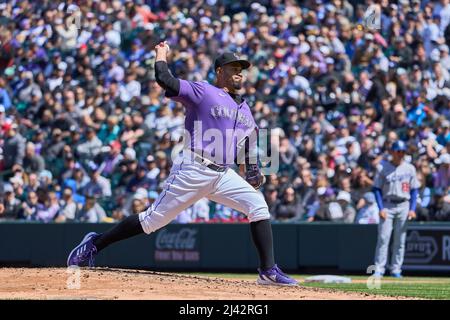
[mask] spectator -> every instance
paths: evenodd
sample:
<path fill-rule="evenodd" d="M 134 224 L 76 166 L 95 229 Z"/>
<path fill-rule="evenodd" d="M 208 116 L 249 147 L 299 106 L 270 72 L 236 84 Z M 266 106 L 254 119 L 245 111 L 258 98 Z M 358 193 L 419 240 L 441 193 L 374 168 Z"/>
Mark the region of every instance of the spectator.
<path fill-rule="evenodd" d="M 375 196 L 372 192 L 368 192 L 364 194 L 364 196 L 365 204 L 359 209 L 355 220 L 355 223 L 362 224 L 378 224 L 379 222 L 379 211 L 378 207 L 376 203 Z"/>
<path fill-rule="evenodd" d="M 109 152 L 105 157 L 100 167 L 101 174 L 106 177 L 111 177 L 114 172 L 116 171 L 119 164 L 123 159 L 124 158 L 122 154 L 121 153 L 121 145 L 119 141 L 115 140 L 109 143 L 110 148 Z"/>
<path fill-rule="evenodd" d="M 438 168 L 434 176 L 434 188 L 440 189 L 444 189 L 448 187 L 450 184 L 450 154 L 445 153 L 447 154 L 442 154 L 439 158 L 435 160 L 435 162 L 438 166 Z"/>
<path fill-rule="evenodd" d="M 283 196 L 282 200 L 278 203 L 275 209 L 275 218 L 278 220 L 287 222 L 292 221 L 299 221 L 303 217 L 299 214 L 301 213 L 300 208 L 300 204 L 296 195 L 293 187 L 287 187 L 282 194 Z"/>
<path fill-rule="evenodd" d="M 156 164 L 155 159 L 152 155 L 148 155 L 146 158 L 146 163 L 147 175 L 146 175 L 148 179 L 152 181 L 156 180 L 158 175 L 159 175 L 160 171 L 159 167 Z"/>
<path fill-rule="evenodd" d="M 443 68 L 447 70 L 450 70 L 450 62 L 449 47 L 445 44 L 443 44 L 439 46 L 439 50 L 441 55 L 441 57 L 440 61 Z M 448 8 L 448 5 L 447 6 Z"/>
<path fill-rule="evenodd" d="M 146 207 L 145 208 L 145 203 L 143 200 L 134 198 L 132 204 L 132 214 L 138 214 L 144 211 L 145 211 Z"/>
<path fill-rule="evenodd" d="M 40 186 L 40 182 L 36 173 L 30 173 L 28 176 L 28 184 L 26 184 L 25 191 L 28 195 L 31 192 L 37 192 L 37 191 Z"/>
<path fill-rule="evenodd" d="M 434 203 L 432 213 L 433 211 L 433 220 L 436 221 L 450 221 L 450 202 L 448 199 L 448 192 L 447 192 L 443 189 L 440 188 L 435 191 L 433 202 Z"/>
<path fill-rule="evenodd" d="M 407 46 L 404 38 L 402 37 L 396 37 L 394 40 L 394 50 L 392 54 L 389 58 L 397 66 L 401 68 L 408 68 L 411 64 L 413 60 L 413 53 L 411 47 Z"/>
<path fill-rule="evenodd" d="M 128 71 L 126 74 L 124 83 L 119 87 L 120 95 L 120 99 L 124 102 L 130 102 L 132 98 L 140 96 L 141 88 L 140 82 L 136 81 L 136 76 L 132 71 Z M 142 50 L 139 50 L 139 54 L 137 53 L 133 56 L 138 59 L 138 58 L 141 54 Z M 136 39 L 134 43 L 135 45 L 137 41 L 141 41 L 137 39 Z"/>
<path fill-rule="evenodd" d="M 71 50 L 76 49 L 78 32 L 77 26 L 73 22 L 72 18 L 68 16 L 64 19 L 64 23 L 60 20 L 56 20 L 55 22 L 57 25 L 56 30 L 61 38 L 61 48 L 63 51 L 67 51 Z"/>
<path fill-rule="evenodd" d="M 25 106 L 32 101 L 32 98 L 38 98 L 38 99 L 42 98 L 42 93 L 41 89 L 38 84 L 34 82 L 34 76 L 32 72 L 24 70 L 21 75 L 21 80 L 18 85 L 17 90 L 18 96 L 21 101 L 25 102 Z"/>
<path fill-rule="evenodd" d="M 282 172 L 284 171 L 291 172 L 291 169 L 296 156 L 296 150 L 292 144 L 290 142 L 288 138 L 285 137 L 281 139 L 280 144 L 279 150 L 280 154 L 280 171 Z"/>
<path fill-rule="evenodd" d="M 42 222 L 47 223 L 52 221 L 58 216 L 60 208 L 59 204 L 58 199 L 55 192 L 50 192 L 46 195 L 46 199 L 43 203 L 39 203 L 38 202 L 36 215 L 34 220 L 36 220 Z"/>
<path fill-rule="evenodd" d="M 121 213 L 117 213 L 116 219 L 120 220 L 127 216 L 145 211 L 145 209 L 149 207 L 149 196 L 148 191 L 144 188 L 138 188 L 134 193 L 132 197 L 126 199 L 124 204 L 120 212 Z M 133 204 L 136 204 L 136 207 L 143 208 L 140 212 L 135 212 L 133 208 Z M 138 205 L 137 207 L 138 203 L 139 201 L 139 207 Z"/>
<path fill-rule="evenodd" d="M 85 172 L 81 165 L 79 165 L 79 164 L 75 166 L 71 179 L 67 179 L 63 182 L 67 183 L 69 180 L 73 181 L 73 191 L 77 193 L 82 194 L 86 186 L 90 181 L 89 177 Z"/>
<path fill-rule="evenodd" d="M 316 168 L 317 167 L 318 157 L 318 153 L 316 147 L 315 149 L 314 141 L 310 136 L 306 135 L 303 139 L 303 145 L 299 147 L 299 156 L 300 156 L 304 158 L 310 163 L 312 167 Z"/>
<path fill-rule="evenodd" d="M 343 222 L 346 223 L 351 223 L 355 222 L 356 215 L 356 211 L 354 207 L 352 205 L 351 194 L 346 191 L 340 191 L 337 196 L 336 199 L 341 207 L 342 208 L 343 216 Z"/>
<path fill-rule="evenodd" d="M 344 213 L 341 207 L 338 202 L 334 198 L 334 191 L 328 187 L 322 186 L 317 189 L 318 199 L 317 207 L 317 211 L 314 216 L 314 221 L 329 221 L 340 222 L 344 220 Z"/>
<path fill-rule="evenodd" d="M 113 115 L 110 115 L 107 119 L 107 123 L 102 125 L 100 130 L 97 136 L 103 143 L 108 144 L 109 144 L 118 139 L 118 137 L 120 130 L 118 123 L 119 120 L 117 116 Z M 118 144 L 119 148 L 119 152 L 120 150 L 120 143 Z"/>
<path fill-rule="evenodd" d="M 86 201 L 84 205 L 77 215 L 76 220 L 81 222 L 96 223 L 102 222 L 106 220 L 107 216 L 105 210 L 99 205 L 95 196 L 89 193 L 86 197 Z"/>
<path fill-rule="evenodd" d="M 141 112 L 135 111 L 132 116 L 133 125 L 135 129 L 131 138 L 127 140 L 127 144 L 130 146 L 137 144 L 136 147 L 138 147 L 142 150 L 148 151 L 151 146 L 149 143 L 153 133 L 144 121 L 144 118 Z"/>
<path fill-rule="evenodd" d="M 412 97 L 413 95 L 413 100 L 412 105 L 408 112 L 408 116 L 407 116 L 409 121 L 415 123 L 416 126 L 420 126 L 427 116 L 425 111 L 428 107 L 421 101 L 421 97 L 419 92 L 415 91 L 417 92 L 413 92 Z"/>
<path fill-rule="evenodd" d="M 417 204 L 416 207 L 417 221 L 429 221 L 430 219 L 430 214 L 429 210 L 431 206 L 431 196 L 432 198 L 431 190 L 430 188 L 426 186 L 426 184 L 425 177 L 423 173 L 419 172 L 417 175 L 417 178 L 420 185 L 418 196 Z"/>
<path fill-rule="evenodd" d="M 352 171 L 352 184 L 355 190 L 352 194 L 352 198 L 354 203 L 356 203 L 356 209 L 359 210 L 364 204 L 364 195 L 372 189 L 373 181 L 368 176 L 367 171 L 359 168 Z"/>
<path fill-rule="evenodd" d="M 77 152 L 81 158 L 85 160 L 85 161 L 92 160 L 100 153 L 100 148 L 101 150 L 102 143 L 98 138 L 95 133 L 94 129 L 90 127 L 89 126 L 86 130 L 86 141 L 77 146 Z"/>
<path fill-rule="evenodd" d="M 81 167 L 81 166 L 77 161 L 76 163 L 75 157 L 71 154 L 66 157 L 65 157 L 63 166 L 59 181 L 60 183 L 65 181 L 67 179 L 71 179 L 75 176 L 75 171 Z"/>
<path fill-rule="evenodd" d="M 394 105 L 389 119 L 385 124 L 387 129 L 397 129 L 404 128 L 406 125 L 407 121 L 406 114 L 404 108 L 401 103 L 398 103 Z"/>
<path fill-rule="evenodd" d="M 100 175 L 100 168 L 95 162 L 91 161 L 88 164 L 89 182 L 83 187 L 83 191 L 84 195 L 90 194 L 99 197 L 109 197 L 112 195 L 111 188 L 110 180 Z"/>
<path fill-rule="evenodd" d="M 34 191 L 29 191 L 27 195 L 27 197 L 26 201 L 22 203 L 22 209 L 21 218 L 27 220 L 36 220 L 37 213 L 38 207 L 38 196 L 36 192 Z"/>
<path fill-rule="evenodd" d="M 3 166 L 4 170 L 12 170 L 14 166 L 18 165 L 22 167 L 25 154 L 25 140 L 18 131 L 17 132 L 18 127 L 16 123 L 8 124 L 4 125 L 4 130 L 6 133 L 6 138 L 3 147 Z"/>
<path fill-rule="evenodd" d="M 21 205 L 20 200 L 16 198 L 12 185 L 7 183 L 3 185 L 4 198 L 0 212 L 0 219 L 5 220 L 11 220 L 18 219 L 20 215 Z"/>
<path fill-rule="evenodd" d="M 63 141 L 62 130 L 59 128 L 54 128 L 52 132 L 51 139 L 47 140 L 43 148 L 43 153 L 46 157 L 46 161 L 51 162 L 58 158 L 60 158 L 62 154 L 64 147 L 67 144 Z"/>
<path fill-rule="evenodd" d="M 141 165 L 138 165 L 135 175 L 131 178 L 126 188 L 127 192 L 133 192 L 137 190 L 139 188 L 143 188 L 147 190 L 150 189 L 152 182 L 148 179 L 146 175 L 147 173 L 145 166 Z"/>
<path fill-rule="evenodd" d="M 444 146 L 448 143 L 450 142 L 450 121 L 446 120 L 444 121 L 443 121 L 441 125 L 442 131 L 437 137 L 436 141 L 440 144 Z"/>
<path fill-rule="evenodd" d="M 74 201 L 73 196 L 73 192 L 71 188 L 67 187 L 63 189 L 62 198 L 60 201 L 60 205 L 61 209 L 55 221 L 60 222 L 70 222 L 75 221 L 78 211 L 78 206 L 76 202 Z"/>
<path fill-rule="evenodd" d="M 23 172 L 21 168 L 17 168 L 14 173 L 14 176 L 9 179 L 9 181 L 13 187 L 15 193 L 17 198 L 22 201 L 26 200 L 25 199 L 25 194 L 23 186 L 24 186 Z"/>
<path fill-rule="evenodd" d="M 53 176 L 51 172 L 47 170 L 43 170 L 39 175 L 39 180 L 40 188 L 42 189 L 46 189 L 51 188 L 53 181 Z"/>
<path fill-rule="evenodd" d="M 315 207 L 312 206 L 317 202 L 317 196 L 316 192 L 314 188 L 314 184 L 312 175 L 310 169 L 304 168 L 300 172 L 300 176 L 301 182 L 296 189 L 296 193 L 298 196 L 300 203 L 300 214 L 303 216 L 307 215 L 309 218 L 312 214 L 311 210 Z"/>
<path fill-rule="evenodd" d="M 24 161 L 23 159 L 23 164 L 24 170 L 28 173 L 35 173 L 39 174 L 41 171 L 45 169 L 45 164 L 44 160 L 41 155 L 35 153 L 35 147 L 34 143 L 30 142 L 29 141 L 26 145 L 25 154 Z"/>

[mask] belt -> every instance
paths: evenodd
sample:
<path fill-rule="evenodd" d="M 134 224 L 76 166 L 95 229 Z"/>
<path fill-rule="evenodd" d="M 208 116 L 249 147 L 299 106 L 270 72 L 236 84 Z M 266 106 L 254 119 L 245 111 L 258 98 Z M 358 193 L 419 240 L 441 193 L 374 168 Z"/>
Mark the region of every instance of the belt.
<path fill-rule="evenodd" d="M 210 169 L 215 171 L 218 172 L 224 172 L 227 168 L 227 167 L 215 164 L 215 163 L 210 161 L 210 160 L 203 158 L 197 155 L 195 155 L 194 160 L 199 163 L 202 164 L 203 164 Z"/>
<path fill-rule="evenodd" d="M 385 200 L 387 203 L 398 204 L 408 201 L 408 199 L 387 199 Z"/>

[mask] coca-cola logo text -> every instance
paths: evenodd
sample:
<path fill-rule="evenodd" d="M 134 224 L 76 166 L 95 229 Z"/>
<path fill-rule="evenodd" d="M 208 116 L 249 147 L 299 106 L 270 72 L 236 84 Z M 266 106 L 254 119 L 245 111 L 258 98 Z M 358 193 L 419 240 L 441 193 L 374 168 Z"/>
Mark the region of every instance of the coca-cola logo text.
<path fill-rule="evenodd" d="M 193 250 L 195 247 L 197 230 L 190 228 L 183 228 L 176 232 L 171 232 L 165 229 L 161 230 L 158 234 L 156 240 L 156 249 L 161 250 L 169 250 L 173 249 L 184 250 Z"/>

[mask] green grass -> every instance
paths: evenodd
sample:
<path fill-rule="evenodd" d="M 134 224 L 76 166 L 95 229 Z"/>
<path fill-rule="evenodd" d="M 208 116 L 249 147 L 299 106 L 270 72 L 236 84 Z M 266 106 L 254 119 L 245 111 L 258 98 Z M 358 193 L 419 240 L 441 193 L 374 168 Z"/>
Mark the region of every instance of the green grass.
<path fill-rule="evenodd" d="M 401 282 L 383 283 L 382 281 L 380 289 L 368 289 L 366 283 L 336 284 L 308 283 L 302 283 L 303 286 L 335 289 L 350 292 L 359 292 L 389 296 L 399 296 L 432 299 L 450 299 L 450 282 L 444 283 L 421 283 L 407 282 L 407 279 L 402 279 Z"/>
<path fill-rule="evenodd" d="M 431 299 L 450 299 L 450 278 L 436 277 L 405 277 L 401 279 L 396 279 L 388 277 L 384 277 L 381 281 L 381 285 L 380 289 L 368 289 L 366 284 L 367 276 L 349 276 L 352 280 L 352 284 L 335 284 L 313 283 L 305 283 L 305 279 L 310 275 L 292 275 L 299 281 L 302 286 L 340 290 L 350 292 L 358 292 L 388 296 L 398 296 Z M 195 275 L 202 276 L 237 279 L 252 280 L 256 280 L 256 274 L 214 273 L 195 273 Z M 187 273 L 193 275 L 192 273 Z"/>

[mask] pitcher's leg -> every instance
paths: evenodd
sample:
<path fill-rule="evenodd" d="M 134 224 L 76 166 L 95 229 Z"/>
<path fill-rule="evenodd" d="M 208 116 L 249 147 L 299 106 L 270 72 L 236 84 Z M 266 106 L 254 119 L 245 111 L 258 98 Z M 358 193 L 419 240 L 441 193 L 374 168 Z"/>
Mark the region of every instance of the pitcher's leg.
<path fill-rule="evenodd" d="M 243 213 L 247 216 L 250 222 L 253 222 L 270 219 L 270 215 L 267 204 L 262 193 L 256 190 L 234 171 L 229 168 L 218 181 L 212 193 L 207 197 L 211 200 L 219 203 Z"/>
<path fill-rule="evenodd" d="M 139 214 L 128 217 L 106 232 L 100 235 L 92 232 L 86 235 L 81 242 L 70 253 L 67 260 L 68 266 L 76 265 L 80 266 L 87 263 L 92 267 L 95 254 L 107 246 L 115 242 L 126 239 L 144 232 L 148 234 L 168 224 L 180 211 L 185 209 L 210 192 L 214 183 L 219 175 L 206 172 L 194 165 L 181 163 L 180 165 L 174 165 L 164 187 L 163 191 L 154 204 L 147 210 Z"/>
<path fill-rule="evenodd" d="M 401 274 L 401 268 L 403 263 L 405 250 L 406 233 L 407 221 L 407 217 L 409 208 L 409 204 L 407 203 L 408 206 L 403 206 L 405 207 L 400 209 L 394 221 L 393 232 L 393 244 L 391 262 L 391 274 Z"/>
<path fill-rule="evenodd" d="M 375 259 L 376 273 L 384 274 L 387 261 L 390 240 L 392 232 L 393 222 L 393 216 L 392 212 L 387 208 L 387 215 L 386 219 L 380 219 L 378 227 L 378 236 L 376 248 Z"/>
<path fill-rule="evenodd" d="M 247 216 L 250 221 L 250 227 L 252 238 L 259 255 L 261 269 L 265 270 L 271 268 L 275 265 L 273 254 L 273 247 L 272 228 L 270 222 L 270 218 L 269 209 L 262 194 L 256 190 L 236 173 L 232 170 L 227 170 L 219 180 L 213 193 L 207 197 L 211 200 L 217 202 L 243 213 Z"/>
<path fill-rule="evenodd" d="M 262 194 L 257 191 L 235 172 L 228 169 L 218 182 L 213 193 L 207 197 L 211 200 L 217 202 L 244 213 L 249 219 L 252 238 L 258 253 L 260 263 L 258 283 L 266 285 L 296 285 L 297 281 L 284 274 L 275 263 L 273 249 L 273 238 L 268 207 Z"/>
<path fill-rule="evenodd" d="M 243 213 L 249 218 L 252 237 L 258 252 L 260 259 L 260 265 L 261 269 L 268 269 L 274 266 L 273 244 L 273 240 L 268 207 L 262 194 L 257 191 L 235 172 L 231 170 L 227 170 L 218 182 L 214 192 L 208 196 L 209 199 L 216 202 L 227 206 Z"/>
<path fill-rule="evenodd" d="M 106 247 L 114 243 L 143 233 L 144 232 L 138 215 L 131 215 L 123 220 L 107 231 L 101 234 L 99 234 L 92 232 L 87 234 L 83 239 L 80 244 L 71 251 L 67 259 L 67 266 L 81 266 L 87 263 L 90 267 L 94 267 L 94 258 L 97 253 Z"/>
<path fill-rule="evenodd" d="M 217 178 L 217 174 L 215 175 L 208 172 L 204 172 L 202 168 L 194 164 L 181 164 L 181 170 L 173 170 L 167 180 L 163 190 L 152 206 L 145 211 L 139 214 L 139 218 L 143 229 L 145 233 L 149 234 L 163 227 L 173 220 L 179 213 L 210 193 L 213 184 Z"/>
<path fill-rule="evenodd" d="M 138 215 L 132 215 L 127 217 L 117 224 L 117 225 L 94 239 L 94 244 L 96 247 L 98 252 L 113 243 L 119 241 L 138 235 L 144 233 L 143 229 L 140 222 Z"/>

